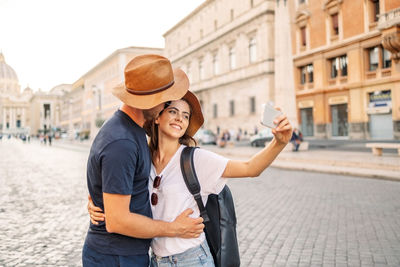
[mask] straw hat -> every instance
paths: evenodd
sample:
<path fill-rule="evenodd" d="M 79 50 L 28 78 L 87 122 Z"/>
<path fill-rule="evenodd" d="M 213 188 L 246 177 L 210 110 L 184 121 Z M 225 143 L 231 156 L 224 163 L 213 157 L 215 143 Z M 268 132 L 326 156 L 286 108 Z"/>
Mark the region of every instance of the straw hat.
<path fill-rule="evenodd" d="M 122 101 L 129 106 L 141 109 L 149 109 L 167 101 L 176 100 L 181 99 L 186 93 L 189 87 L 189 81 L 186 75 L 182 70 L 178 69 L 173 70 L 170 61 L 163 56 L 151 54 L 134 57 L 126 66 L 124 72 L 125 82 L 112 89 L 112 93 Z"/>
<path fill-rule="evenodd" d="M 204 121 L 203 115 L 202 113 L 201 106 L 197 98 L 192 92 L 188 91 L 187 92 L 182 98 L 183 99 L 187 101 L 191 107 L 192 112 L 191 115 L 188 128 L 187 128 L 186 132 L 188 135 L 193 137 L 200 127 L 203 125 Z"/>

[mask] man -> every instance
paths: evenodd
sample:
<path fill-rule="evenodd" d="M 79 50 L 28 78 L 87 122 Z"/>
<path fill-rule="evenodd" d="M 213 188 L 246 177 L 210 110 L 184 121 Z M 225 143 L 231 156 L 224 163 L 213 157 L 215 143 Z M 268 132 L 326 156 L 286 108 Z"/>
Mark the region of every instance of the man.
<path fill-rule="evenodd" d="M 91 223 L 87 235 L 83 249 L 82 258 L 84 266 L 148 266 L 149 262 L 148 251 L 151 238 L 158 236 L 191 238 L 199 236 L 203 229 L 202 218 L 190 218 L 191 210 L 186 210 L 172 222 L 155 221 L 151 219 L 151 209 L 149 201 L 148 185 L 151 161 L 145 133 L 143 126 L 146 120 L 150 120 L 159 114 L 164 106 L 164 102 L 179 99 L 188 91 L 189 82 L 184 72 L 178 69 L 173 71 L 169 60 L 161 56 L 155 55 L 143 55 L 135 58 L 129 62 L 124 71 L 125 83 L 113 89 L 113 94 L 123 102 L 122 106 L 101 128 L 92 145 L 88 159 L 87 172 L 88 189 L 94 204 L 104 210 L 106 218 L 106 223 L 102 222 L 97 225 Z"/>

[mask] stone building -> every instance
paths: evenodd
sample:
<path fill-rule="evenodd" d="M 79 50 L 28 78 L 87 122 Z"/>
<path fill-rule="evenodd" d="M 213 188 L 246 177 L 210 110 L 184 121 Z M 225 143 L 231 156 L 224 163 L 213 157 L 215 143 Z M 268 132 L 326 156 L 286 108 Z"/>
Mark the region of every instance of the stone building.
<path fill-rule="evenodd" d="M 30 100 L 30 108 L 31 120 L 30 124 L 31 130 L 31 134 L 54 134 L 60 131 L 61 112 L 62 112 L 61 104 L 64 94 L 70 90 L 71 86 L 70 84 L 61 84 L 56 86 L 49 91 L 45 92 L 39 89 L 38 91 L 34 93 Z"/>
<path fill-rule="evenodd" d="M 288 92 L 275 90 L 275 47 L 274 42 L 275 28 L 275 0 L 207 0 L 164 34 L 165 40 L 165 54 L 172 62 L 174 66 L 182 68 L 188 75 L 191 84 L 190 89 L 196 93 L 202 106 L 205 119 L 204 127 L 218 133 L 225 129 L 233 132 L 252 133 L 260 128 L 261 103 L 272 101 L 290 114 L 290 107 L 295 105 L 293 88 L 287 88 Z M 295 109 L 292 107 L 293 113 L 288 116 L 295 119 Z M 287 72 L 286 79 L 291 79 L 290 72 Z M 284 86 L 279 88 L 286 90 Z"/>
<path fill-rule="evenodd" d="M 64 93 L 69 90 L 70 85 L 64 84 L 55 87 L 48 92 L 39 91 L 35 92 L 28 87 L 21 92 L 16 72 L 6 63 L 3 54 L 0 52 L 0 116 L 1 120 L 0 125 L 0 133 L 6 135 L 35 135 L 41 133 L 49 133 L 53 134 L 58 131 L 58 127 L 60 123 L 60 115 L 61 109 L 60 102 Z"/>
<path fill-rule="evenodd" d="M 64 112 L 61 123 L 63 131 L 68 133 L 69 138 L 93 138 L 105 120 L 111 117 L 121 104 L 120 100 L 111 94 L 112 88 L 124 81 L 124 68 L 129 61 L 136 56 L 143 54 L 163 54 L 163 50 L 158 48 L 138 47 L 130 47 L 126 48 L 118 49 L 78 79 L 72 86 L 71 90 L 64 94 L 62 103 Z"/>
<path fill-rule="evenodd" d="M 288 2 L 290 7 L 292 46 L 294 68 L 297 115 L 304 135 L 320 138 L 381 139 L 400 139 L 400 0 L 293 0 Z"/>
<path fill-rule="evenodd" d="M 4 55 L 0 52 L 0 129 L 0 133 L 6 135 L 10 134 L 14 135 L 21 134 L 30 134 L 30 128 L 30 100 L 33 94 L 32 90 L 28 87 L 22 92 L 20 91 L 20 87 L 17 75 L 13 68 L 6 63 Z"/>

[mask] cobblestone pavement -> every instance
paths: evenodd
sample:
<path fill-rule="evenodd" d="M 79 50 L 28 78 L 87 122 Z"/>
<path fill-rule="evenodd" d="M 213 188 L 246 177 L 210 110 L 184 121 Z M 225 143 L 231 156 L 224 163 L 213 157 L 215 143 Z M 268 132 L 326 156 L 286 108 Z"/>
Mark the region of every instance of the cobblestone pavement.
<path fill-rule="evenodd" d="M 238 232 L 242 266 L 400 266 L 400 183 L 396 182 L 335 175 L 290 171 L 271 168 L 255 179 L 230 180 L 229 184 L 234 195 L 238 219 Z M 81 266 L 81 250 L 88 225 L 88 217 L 86 213 L 86 190 L 85 169 L 88 152 L 87 148 L 66 148 L 42 146 L 36 143 L 24 144 L 16 140 L 2 140 L 0 144 L 1 157 L 0 162 L 0 266 Z"/>

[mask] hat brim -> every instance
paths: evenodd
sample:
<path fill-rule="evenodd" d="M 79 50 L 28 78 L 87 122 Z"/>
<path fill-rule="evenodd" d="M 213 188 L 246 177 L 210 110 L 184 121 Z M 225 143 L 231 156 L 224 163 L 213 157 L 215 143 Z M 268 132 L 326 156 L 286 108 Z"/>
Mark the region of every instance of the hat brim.
<path fill-rule="evenodd" d="M 191 91 L 187 91 L 187 93 L 181 98 L 184 99 L 188 102 L 191 107 L 192 111 L 190 120 L 189 125 L 186 131 L 186 134 L 193 137 L 198 130 L 203 124 L 204 122 L 204 118 L 202 113 L 201 106 L 197 98 Z"/>
<path fill-rule="evenodd" d="M 127 91 L 124 83 L 117 86 L 112 89 L 112 94 L 121 100 L 121 101 L 129 106 L 141 109 L 149 109 L 167 101 L 177 100 L 182 98 L 188 90 L 189 86 L 189 81 L 185 73 L 180 69 L 173 69 L 174 77 L 174 84 L 167 89 L 150 95 L 136 95 L 132 94 Z"/>

